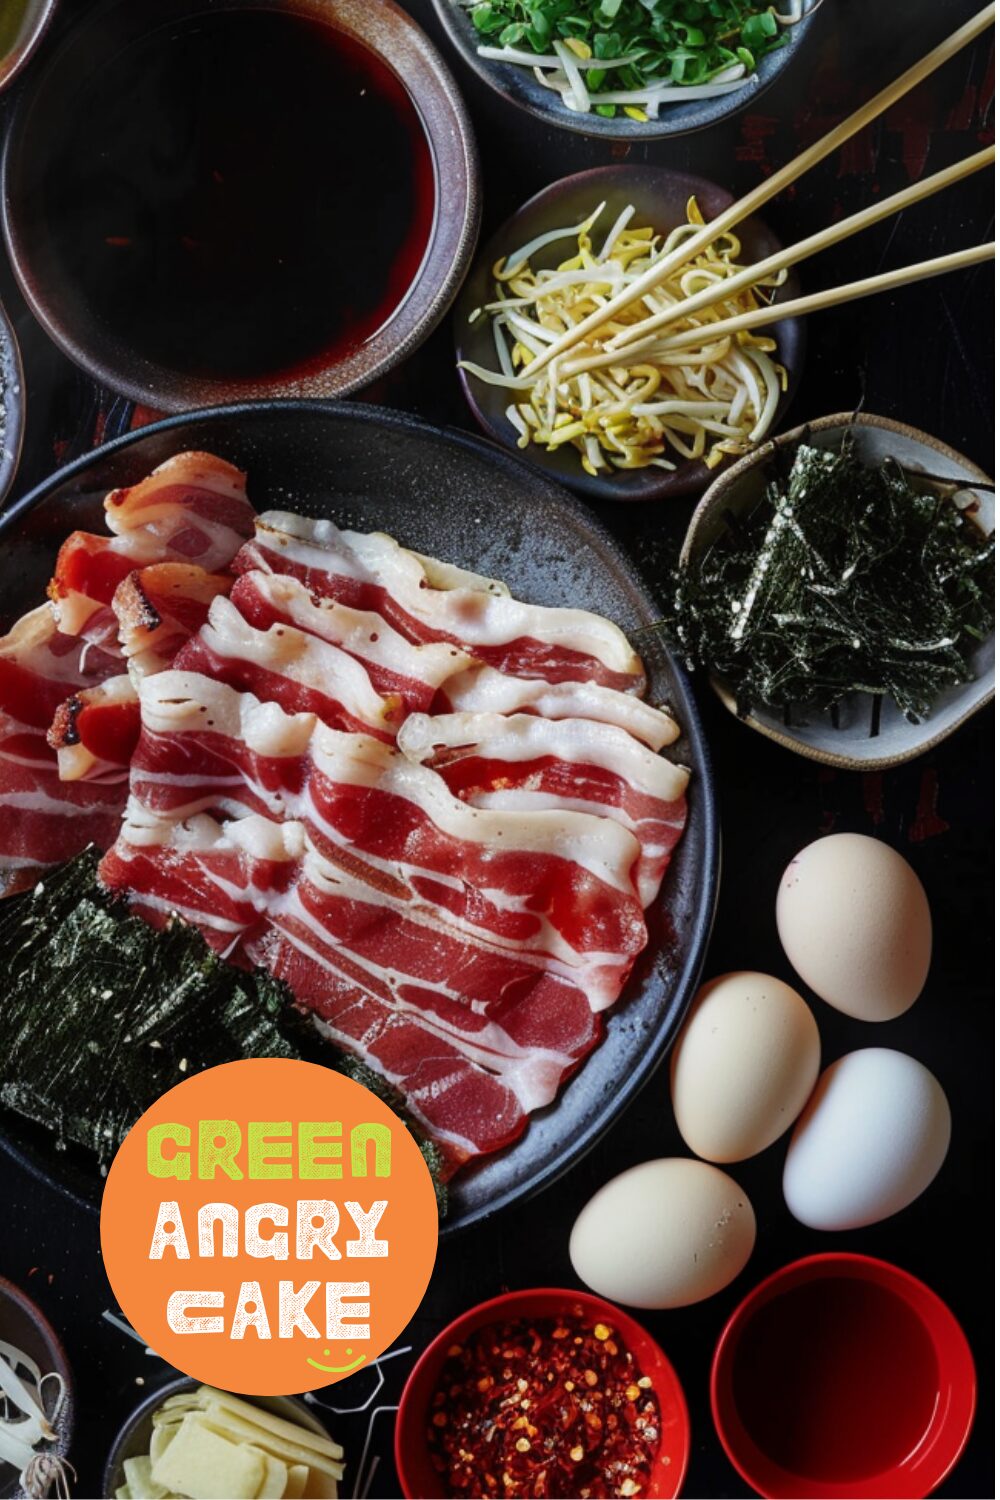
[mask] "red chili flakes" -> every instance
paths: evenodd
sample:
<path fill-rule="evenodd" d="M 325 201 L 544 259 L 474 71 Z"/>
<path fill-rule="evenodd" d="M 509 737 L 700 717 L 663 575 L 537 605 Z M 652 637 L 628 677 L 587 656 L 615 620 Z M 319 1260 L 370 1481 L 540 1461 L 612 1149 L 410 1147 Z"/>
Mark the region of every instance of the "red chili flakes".
<path fill-rule="evenodd" d="M 427 1418 L 427 1446 L 446 1495 L 512 1500 L 522 1497 L 568 1497 L 572 1500 L 601 1500 L 611 1496 L 638 1497 L 646 1493 L 660 1440 L 660 1412 L 653 1386 L 610 1324 L 586 1322 L 578 1306 L 571 1317 L 505 1323 L 481 1329 L 464 1344 L 450 1347 Z"/>

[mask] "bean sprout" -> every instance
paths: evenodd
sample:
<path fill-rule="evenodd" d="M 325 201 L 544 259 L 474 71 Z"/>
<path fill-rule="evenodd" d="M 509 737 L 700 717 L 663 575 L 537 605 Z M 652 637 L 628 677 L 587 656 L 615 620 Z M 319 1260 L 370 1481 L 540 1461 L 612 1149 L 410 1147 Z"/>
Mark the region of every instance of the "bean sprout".
<path fill-rule="evenodd" d="M 787 379 L 785 370 L 771 358 L 776 346 L 771 338 L 748 334 L 713 339 L 713 324 L 761 305 L 786 272 L 746 287 L 691 315 L 705 330 L 705 343 L 679 352 L 664 346 L 671 329 L 619 363 L 607 353 L 606 344 L 647 317 L 677 304 L 708 285 L 722 283 L 741 270 L 739 238 L 726 233 L 572 350 L 529 378 L 520 373 L 534 357 L 699 228 L 704 222 L 694 199 L 689 200 L 686 221 L 663 238 L 647 227 L 633 227 L 634 207 L 619 212 L 596 254 L 589 235 L 605 208 L 604 203 L 580 225 L 541 236 L 493 267 L 497 295 L 478 315 L 490 318 L 500 370 L 463 361 L 461 367 L 475 378 L 516 393 L 506 412 L 521 449 L 537 443 L 552 452 L 570 444 L 588 475 L 647 467 L 676 468 L 678 461 L 703 461 L 709 468 L 758 444 L 771 426 Z M 531 265 L 539 250 L 570 236 L 576 239 L 576 254 L 554 268 Z"/>

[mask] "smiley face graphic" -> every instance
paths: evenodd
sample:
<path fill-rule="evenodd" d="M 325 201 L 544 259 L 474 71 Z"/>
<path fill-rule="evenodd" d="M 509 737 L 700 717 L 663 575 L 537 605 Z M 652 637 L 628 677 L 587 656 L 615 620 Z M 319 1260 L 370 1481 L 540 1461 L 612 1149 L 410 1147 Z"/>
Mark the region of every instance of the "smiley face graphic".
<path fill-rule="evenodd" d="M 366 1356 L 362 1355 L 355 1358 L 349 1363 L 342 1366 L 333 1366 L 322 1364 L 309 1357 L 306 1362 L 312 1367 L 325 1373 L 347 1373 L 354 1370 L 364 1363 Z M 331 1353 L 330 1348 L 322 1350 L 324 1357 L 329 1357 Z M 345 1352 L 346 1356 L 352 1356 L 353 1350 L 348 1347 Z"/>

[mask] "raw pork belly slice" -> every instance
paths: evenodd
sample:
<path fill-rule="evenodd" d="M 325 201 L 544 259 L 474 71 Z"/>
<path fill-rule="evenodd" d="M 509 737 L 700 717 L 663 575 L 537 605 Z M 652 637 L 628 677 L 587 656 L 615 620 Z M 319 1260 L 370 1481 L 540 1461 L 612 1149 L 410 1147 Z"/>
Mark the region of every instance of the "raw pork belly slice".
<path fill-rule="evenodd" d="M 559 809 L 605 814 L 634 833 L 642 852 L 634 879 L 644 908 L 654 899 L 685 821 L 688 772 L 642 746 L 625 731 L 614 726 L 583 719 L 550 720 L 534 716 L 461 713 L 441 716 L 411 715 L 398 734 L 398 747 L 411 759 L 435 767 L 455 795 L 476 808 L 510 810 Z"/>
<path fill-rule="evenodd" d="M 407 1106 L 442 1147 L 453 1169 L 471 1156 L 500 1149 L 521 1134 L 530 1112 L 551 1102 L 564 1078 L 601 1037 L 601 1022 L 580 992 L 545 972 L 479 948 L 429 913 L 375 900 L 371 890 L 347 880 L 310 851 L 297 886 L 275 904 L 270 932 L 248 945 L 251 955 L 285 980 L 318 1021 L 321 1031 L 347 1050 L 366 1058 L 406 1095 Z"/>
<path fill-rule="evenodd" d="M 48 734 L 49 744 L 58 751 L 60 777 L 64 780 L 96 779 L 125 780 L 140 730 L 139 700 L 135 684 L 170 665 L 173 656 L 207 617 L 210 602 L 230 588 L 233 579 L 191 565 L 167 563 L 130 571 L 116 589 L 111 612 L 116 627 L 112 652 L 124 654 L 129 671 L 72 696 L 58 707 Z M 84 627 L 87 639 L 91 639 L 91 629 Z"/>
<path fill-rule="evenodd" d="M 440 684 L 469 665 L 470 658 L 455 646 L 442 641 L 416 645 L 393 629 L 382 616 L 367 610 L 357 610 L 328 598 L 314 598 L 300 581 L 291 576 L 266 573 L 258 570 L 239 577 L 229 597 L 246 620 L 260 631 L 281 623 L 328 641 L 362 663 L 376 692 L 399 699 L 405 713 L 428 711 Z"/>
<path fill-rule="evenodd" d="M 195 563 L 209 572 L 218 572 L 229 565 L 243 541 L 253 534 L 255 513 L 245 494 L 245 475 L 234 466 L 211 454 L 188 451 L 166 460 L 136 485 L 110 492 L 104 503 L 107 527 L 116 535 L 114 545 L 142 563 L 173 561 Z"/>
<path fill-rule="evenodd" d="M 250 816 L 221 825 L 206 814 L 183 820 L 160 817 L 130 798 L 117 839 L 101 861 L 100 875 L 107 888 L 127 892 L 132 910 L 160 928 L 175 914 L 198 927 L 211 947 L 234 962 L 246 963 L 241 945 L 266 926 L 269 905 L 297 878 L 303 847 L 301 825 L 279 822 Z"/>
<path fill-rule="evenodd" d="M 199 927 L 210 944 L 233 961 L 260 963 L 287 982 L 326 1036 L 371 1062 L 405 1093 L 408 1107 L 440 1143 L 453 1170 L 472 1155 L 500 1149 L 522 1132 L 529 1112 L 552 1101 L 562 1081 L 601 1037 L 601 1021 L 580 991 L 541 968 L 476 943 L 431 909 L 394 901 L 329 865 L 310 845 L 301 823 L 275 823 L 253 815 L 222 825 L 203 813 L 179 822 L 150 812 L 131 801 L 120 836 L 102 863 L 102 877 L 110 887 L 128 891 L 133 909 L 155 925 L 163 925 L 174 911 Z"/>
<path fill-rule="evenodd" d="M 214 599 L 229 592 L 234 580 L 230 575 L 209 572 L 197 565 L 166 562 L 131 571 L 114 592 L 113 609 L 118 627 L 118 641 L 128 664 L 129 674 L 136 682 L 171 665 L 178 651 L 205 622 Z"/>
<path fill-rule="evenodd" d="M 32 885 L 45 868 L 72 856 L 92 841 L 105 849 L 116 837 L 124 797 L 124 784 L 61 784 L 56 751 L 47 742 L 46 734 L 55 712 L 68 693 L 91 687 L 115 669 L 116 661 L 83 639 L 60 634 L 50 608 L 45 604 L 18 621 L 8 635 L 0 640 L 0 801 L 5 815 L 0 820 L 0 897 Z"/>
<path fill-rule="evenodd" d="M 488 666 L 477 664 L 443 682 L 432 708 L 438 711 L 505 714 L 531 713 L 554 721 L 569 718 L 588 719 L 620 727 L 655 752 L 679 738 L 680 728 L 667 712 L 633 695 L 591 683 L 571 681 L 555 683 L 509 676 Z"/>
<path fill-rule="evenodd" d="M 630 876 L 640 851 L 633 834 L 608 819 L 587 813 L 479 811 L 457 800 L 437 773 L 368 738 L 317 730 L 303 816 L 315 845 L 333 862 L 362 860 L 385 882 L 401 883 L 416 899 L 436 906 L 454 922 L 495 944 L 547 958 L 586 992 L 595 1011 L 614 1002 L 646 937 L 645 922 Z"/>
<path fill-rule="evenodd" d="M 194 564 L 213 574 L 229 566 L 242 542 L 253 534 L 254 513 L 245 494 L 245 476 L 232 466 L 210 455 L 188 452 L 169 459 L 136 486 L 111 492 L 104 502 L 106 522 L 113 535 L 107 537 L 74 531 L 60 550 L 49 592 L 61 631 L 111 639 L 117 631 L 111 608 L 116 589 L 134 568 L 166 562 Z"/>
<path fill-rule="evenodd" d="M 277 821 L 296 817 L 309 767 L 310 746 L 317 722 L 313 713 L 287 714 L 275 703 L 265 702 L 194 672 L 170 670 L 145 680 L 140 689 L 142 728 L 131 762 L 132 804 L 158 816 L 180 820 L 206 812 L 238 819 L 257 813 Z"/>
<path fill-rule="evenodd" d="M 129 764 L 140 733 L 140 706 L 134 685 L 128 674 L 118 674 L 88 688 L 82 688 L 58 706 L 47 734 L 48 745 L 57 752 L 59 779 L 65 782 L 88 780 L 123 783 L 127 777 Z"/>
<path fill-rule="evenodd" d="M 370 736 L 336 733 L 306 714 L 291 714 L 194 673 L 171 671 L 146 679 L 141 688 L 143 728 L 132 763 L 132 791 L 138 802 L 157 814 L 185 818 L 204 813 L 295 818 L 304 823 L 315 846 L 333 863 L 378 891 L 439 908 L 452 923 L 494 945 L 543 961 L 586 992 L 595 1011 L 614 1002 L 647 933 L 631 877 L 641 849 L 633 834 L 608 818 L 585 812 L 476 810 L 454 797 L 440 776 Z"/>
<path fill-rule="evenodd" d="M 174 661 L 177 670 L 200 673 L 233 687 L 280 704 L 290 713 L 309 712 L 336 729 L 371 734 L 391 743 L 405 713 L 398 695 L 383 697 L 374 687 L 362 662 L 326 641 L 286 624 L 276 623 L 266 630 L 256 630 L 227 598 L 213 601 L 206 624 L 181 650 Z"/>
<path fill-rule="evenodd" d="M 575 680 L 640 693 L 645 685 L 642 663 L 619 628 L 600 616 L 581 610 L 527 605 L 489 587 L 434 586 L 453 574 L 442 564 L 424 561 L 383 535 L 343 532 L 330 521 L 308 519 L 281 512 L 267 512 L 258 519 L 254 541 L 241 549 L 233 564 L 235 572 L 259 570 L 295 576 L 315 595 L 334 598 L 357 609 L 375 611 L 411 641 L 447 640 L 472 656 L 511 675 L 558 681 Z"/>
<path fill-rule="evenodd" d="M 161 662 L 186 630 L 200 622 L 211 596 L 229 583 L 207 582 L 207 575 L 227 566 L 242 543 L 252 535 L 254 514 L 245 494 L 243 474 L 210 454 L 183 453 L 167 461 L 137 486 L 112 492 L 105 501 L 108 538 L 75 531 L 61 547 L 49 591 L 50 604 L 25 616 L 0 644 L 0 736 L 0 801 L 11 814 L 0 832 L 0 896 L 31 882 L 40 869 L 71 857 L 92 842 L 105 849 L 114 839 L 127 791 L 127 761 L 139 729 L 138 706 L 124 676 L 116 597 L 126 625 L 126 637 L 138 656 L 150 648 Z M 151 670 L 155 662 L 145 655 L 140 667 Z M 184 565 L 172 574 L 162 564 Z"/>

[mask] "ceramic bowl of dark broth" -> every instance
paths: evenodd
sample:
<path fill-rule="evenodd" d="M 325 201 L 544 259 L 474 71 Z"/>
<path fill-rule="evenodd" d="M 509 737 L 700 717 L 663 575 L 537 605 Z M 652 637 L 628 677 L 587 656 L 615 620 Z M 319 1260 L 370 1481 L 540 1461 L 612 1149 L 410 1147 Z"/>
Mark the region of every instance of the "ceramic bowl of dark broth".
<path fill-rule="evenodd" d="M 424 34 L 389 0 L 120 0 L 101 0 L 57 27 L 11 121 L 3 163 L 3 227 L 12 263 L 27 302 L 56 343 L 98 380 L 142 403 L 169 410 L 275 395 L 334 396 L 367 384 L 411 352 L 443 315 L 464 275 L 479 226 L 475 147 L 465 111 L 449 74 Z"/>

